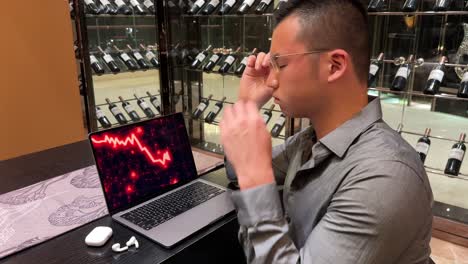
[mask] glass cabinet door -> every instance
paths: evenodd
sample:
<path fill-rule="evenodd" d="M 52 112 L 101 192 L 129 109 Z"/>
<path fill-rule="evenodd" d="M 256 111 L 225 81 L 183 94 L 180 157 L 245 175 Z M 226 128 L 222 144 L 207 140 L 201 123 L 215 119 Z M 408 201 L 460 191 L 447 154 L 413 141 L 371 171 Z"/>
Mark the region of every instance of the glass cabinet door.
<path fill-rule="evenodd" d="M 466 1 L 384 1 L 380 9 L 369 11 L 371 42 L 371 54 L 375 65 L 379 66 L 375 80 L 369 83 L 369 93 L 380 97 L 385 121 L 395 129 L 399 130 L 403 138 L 416 149 L 425 165 L 431 183 L 435 201 L 434 215 L 447 218 L 468 224 L 468 163 L 463 146 L 467 140 L 462 137 L 468 132 L 468 49 L 468 15 Z M 406 84 L 398 89 L 396 78 L 407 73 Z M 385 54 L 380 62 L 376 60 L 380 53 Z M 411 9 L 407 6 L 409 2 L 417 3 Z M 401 70 L 405 64 L 409 65 L 407 70 Z M 370 72 L 375 71 L 376 66 L 371 66 Z M 407 60 L 412 54 L 412 60 Z"/>
<path fill-rule="evenodd" d="M 175 91 L 175 110 L 184 112 L 194 145 L 214 152 L 221 153 L 219 123 L 222 117 L 224 106 L 232 104 L 237 100 L 239 90 L 240 78 L 245 67 L 246 59 L 250 54 L 269 51 L 271 36 L 273 29 L 273 21 L 272 10 L 278 4 L 271 1 L 234 1 L 200 0 L 195 2 L 191 1 L 173 1 L 169 5 L 169 21 L 171 32 L 168 48 L 174 73 Z M 260 110 L 268 127 L 272 132 L 273 141 L 275 145 L 284 141 L 289 121 L 281 113 L 279 106 L 274 106 L 272 99 Z"/>
<path fill-rule="evenodd" d="M 81 13 L 81 36 L 83 43 L 83 56 L 86 66 L 88 107 L 91 131 L 112 127 L 155 117 L 161 114 L 160 82 L 159 71 L 160 65 L 159 61 L 157 19 L 155 13 L 156 9 L 153 0 L 117 0 L 113 1 L 105 0 L 83 0 L 80 6 L 85 9 Z"/>

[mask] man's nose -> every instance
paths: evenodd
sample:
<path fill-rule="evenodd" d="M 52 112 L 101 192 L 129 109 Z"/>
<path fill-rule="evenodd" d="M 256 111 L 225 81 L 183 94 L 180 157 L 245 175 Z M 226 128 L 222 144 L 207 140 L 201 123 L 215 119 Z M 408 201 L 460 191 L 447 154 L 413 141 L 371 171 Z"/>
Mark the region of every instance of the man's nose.
<path fill-rule="evenodd" d="M 266 85 L 271 88 L 273 89 L 277 89 L 279 87 L 278 72 L 274 69 L 271 66 L 270 69 L 266 82 Z"/>

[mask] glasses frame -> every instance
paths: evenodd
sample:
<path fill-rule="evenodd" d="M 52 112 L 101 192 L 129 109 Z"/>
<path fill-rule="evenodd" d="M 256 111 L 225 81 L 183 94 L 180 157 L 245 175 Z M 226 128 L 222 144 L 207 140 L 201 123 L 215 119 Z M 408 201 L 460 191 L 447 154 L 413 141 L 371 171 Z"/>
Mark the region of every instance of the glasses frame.
<path fill-rule="evenodd" d="M 316 54 L 331 51 L 327 49 L 320 49 L 318 50 L 310 51 L 306 52 L 296 53 L 292 53 L 280 55 L 274 55 L 270 57 L 270 64 L 273 69 L 277 72 L 281 71 L 280 70 L 280 67 L 277 60 L 282 57 L 286 57 L 300 55 L 305 55 Z"/>

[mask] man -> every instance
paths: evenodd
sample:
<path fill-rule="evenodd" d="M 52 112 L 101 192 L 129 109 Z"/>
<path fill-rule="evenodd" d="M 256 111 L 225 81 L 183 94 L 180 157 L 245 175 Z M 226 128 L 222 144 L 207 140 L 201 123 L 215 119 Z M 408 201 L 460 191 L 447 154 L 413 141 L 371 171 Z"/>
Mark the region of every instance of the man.
<path fill-rule="evenodd" d="M 309 263 L 314 264 L 331 263 L 335 264 L 400 263 L 429 263 L 433 197 L 425 170 L 414 149 L 382 120 L 381 107 L 378 99 L 367 101 L 367 82 L 369 63 L 367 12 L 358 1 L 344 0 L 290 0 L 287 7 L 276 14 L 277 23 L 272 38 L 270 52 L 251 56 L 240 83 L 239 101 L 231 107 L 226 107 L 221 125 L 221 138 L 228 162 L 227 166 L 228 176 L 235 179 L 230 167 L 234 169 L 240 189 L 231 194 L 237 209 L 240 226 L 239 237 L 249 263 Z M 309 118 L 314 126 L 287 139 L 285 143 L 272 149 L 271 138 L 257 110 L 272 97 L 287 116 Z M 278 185 L 284 185 L 283 197 L 278 196 Z"/>

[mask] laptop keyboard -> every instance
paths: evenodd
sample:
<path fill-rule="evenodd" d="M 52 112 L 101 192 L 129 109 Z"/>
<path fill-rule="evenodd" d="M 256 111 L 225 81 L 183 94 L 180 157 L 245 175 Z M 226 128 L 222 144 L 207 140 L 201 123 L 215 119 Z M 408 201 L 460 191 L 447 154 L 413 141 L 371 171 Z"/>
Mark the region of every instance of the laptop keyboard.
<path fill-rule="evenodd" d="M 198 181 L 196 182 L 158 199 L 151 202 L 122 215 L 121 217 L 146 230 L 149 230 L 154 227 L 161 224 L 178 215 L 224 192 L 224 190 L 208 184 Z"/>

